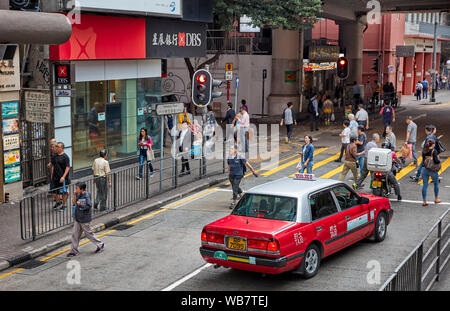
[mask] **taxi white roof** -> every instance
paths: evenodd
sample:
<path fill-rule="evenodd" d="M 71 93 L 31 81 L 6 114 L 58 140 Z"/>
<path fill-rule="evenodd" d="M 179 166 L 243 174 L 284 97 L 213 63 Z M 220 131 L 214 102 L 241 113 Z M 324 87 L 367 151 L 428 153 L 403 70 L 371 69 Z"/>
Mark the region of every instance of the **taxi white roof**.
<path fill-rule="evenodd" d="M 282 196 L 290 197 L 294 197 L 298 198 L 316 191 L 339 184 L 342 184 L 342 182 L 332 179 L 328 179 L 316 178 L 316 180 L 297 180 L 293 178 L 286 177 L 281 179 L 280 179 L 263 184 L 250 189 L 246 193 L 253 194 L 258 194 Z"/>

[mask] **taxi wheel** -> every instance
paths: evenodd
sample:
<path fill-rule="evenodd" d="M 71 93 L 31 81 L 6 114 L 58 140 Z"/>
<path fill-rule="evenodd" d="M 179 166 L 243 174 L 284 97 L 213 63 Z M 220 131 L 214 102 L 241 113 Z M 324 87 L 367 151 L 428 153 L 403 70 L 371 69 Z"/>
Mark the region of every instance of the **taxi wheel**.
<path fill-rule="evenodd" d="M 312 277 L 316 275 L 319 269 L 321 258 L 321 253 L 319 247 L 315 244 L 310 244 L 304 254 L 302 261 L 299 268 L 299 271 L 303 278 L 307 279 Z"/>
<path fill-rule="evenodd" d="M 384 212 L 380 212 L 378 216 L 375 223 L 374 236 L 374 238 L 376 242 L 380 242 L 384 240 L 386 236 L 387 228 L 387 220 L 386 215 Z"/>

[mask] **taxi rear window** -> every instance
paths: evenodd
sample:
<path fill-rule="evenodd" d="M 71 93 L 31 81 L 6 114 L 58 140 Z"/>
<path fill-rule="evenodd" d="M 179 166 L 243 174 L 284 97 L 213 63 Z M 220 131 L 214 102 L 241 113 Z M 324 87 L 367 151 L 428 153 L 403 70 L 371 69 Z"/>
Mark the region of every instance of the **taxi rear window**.
<path fill-rule="evenodd" d="M 239 202 L 233 211 L 232 215 L 260 218 L 285 221 L 295 221 L 297 209 L 297 199 L 293 198 L 265 195 L 249 194 L 245 194 L 243 198 Z"/>

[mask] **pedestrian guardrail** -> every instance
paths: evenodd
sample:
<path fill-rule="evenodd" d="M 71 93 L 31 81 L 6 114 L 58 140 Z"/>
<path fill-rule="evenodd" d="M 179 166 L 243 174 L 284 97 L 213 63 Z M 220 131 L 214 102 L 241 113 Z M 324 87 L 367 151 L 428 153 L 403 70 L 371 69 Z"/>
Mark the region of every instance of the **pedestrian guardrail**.
<path fill-rule="evenodd" d="M 98 217 L 135 203 L 149 199 L 153 196 L 214 175 L 225 173 L 226 164 L 225 149 L 227 144 L 223 143 L 223 156 L 218 159 L 208 159 L 208 157 L 197 157 L 192 159 L 189 151 L 185 155 L 189 160 L 190 174 L 180 175 L 181 159 L 177 157 L 156 158 L 152 163 L 155 171 L 151 177 L 148 165 L 136 165 L 111 172 L 110 177 L 111 187 L 104 177 L 95 178 L 93 177 L 76 180 L 86 183 L 87 191 L 91 194 L 93 207 L 93 218 Z M 75 190 L 75 182 L 65 187 L 68 194 L 66 209 L 54 208 L 55 202 L 52 196 L 64 188 L 59 188 L 52 191 L 42 191 L 23 198 L 20 202 L 20 226 L 21 236 L 23 240 L 35 239 L 40 236 L 73 224 L 72 211 L 72 196 Z M 104 200 L 94 209 L 94 204 L 100 195 Z M 137 178 L 140 174 L 142 168 L 142 179 Z"/>
<path fill-rule="evenodd" d="M 398 267 L 395 271 L 383 285 L 379 291 L 427 291 L 431 289 L 435 282 L 439 280 L 440 275 L 445 268 L 450 259 L 450 216 L 450 207 L 440 218 L 436 224 L 431 228 L 423 239 L 414 249 L 409 255 Z"/>

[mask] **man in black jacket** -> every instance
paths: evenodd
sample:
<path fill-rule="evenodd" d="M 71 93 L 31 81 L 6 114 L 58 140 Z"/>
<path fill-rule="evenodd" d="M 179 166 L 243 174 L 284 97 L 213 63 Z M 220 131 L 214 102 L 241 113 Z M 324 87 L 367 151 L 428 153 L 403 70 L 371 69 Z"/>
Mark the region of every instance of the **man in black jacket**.
<path fill-rule="evenodd" d="M 82 233 L 93 243 L 97 246 L 95 253 L 103 251 L 104 247 L 104 243 L 99 240 L 94 234 L 91 227 L 90 223 L 92 219 L 91 211 L 92 207 L 92 202 L 90 194 L 86 190 L 86 184 L 82 182 L 76 184 L 75 194 L 74 194 L 72 199 L 73 207 L 72 211 L 74 219 L 74 230 L 72 236 L 72 244 L 70 252 L 67 255 L 67 257 L 73 257 L 79 254 L 78 248 Z"/>

